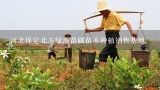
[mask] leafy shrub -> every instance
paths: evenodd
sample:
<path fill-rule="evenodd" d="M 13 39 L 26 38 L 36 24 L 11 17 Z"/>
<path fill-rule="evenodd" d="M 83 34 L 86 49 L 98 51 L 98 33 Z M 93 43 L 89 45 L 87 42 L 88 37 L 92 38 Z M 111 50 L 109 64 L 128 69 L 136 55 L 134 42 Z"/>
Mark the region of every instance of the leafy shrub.
<path fill-rule="evenodd" d="M 113 63 L 109 61 L 106 67 L 102 68 L 98 68 L 95 76 L 95 81 L 97 85 L 96 86 L 97 89 L 100 90 L 116 90 L 115 86 L 116 88 L 116 85 L 114 75 L 113 67 Z"/>
<path fill-rule="evenodd" d="M 130 62 L 130 61 L 123 58 L 119 60 L 114 64 L 114 68 L 116 71 L 114 75 L 116 79 L 118 85 L 118 89 L 121 90 L 125 90 L 130 89 L 135 87 L 133 86 L 140 85 L 142 86 L 147 81 L 149 76 L 150 76 L 150 70 L 146 68 L 142 67 L 139 67 L 138 64 L 137 60 L 133 60 L 133 62 Z"/>
<path fill-rule="evenodd" d="M 46 71 L 42 73 L 40 69 L 38 67 L 36 68 L 32 68 L 32 70 L 30 73 L 29 71 L 23 72 L 16 74 L 12 74 L 12 75 L 9 79 L 7 83 L 7 89 L 10 90 L 52 90 L 56 88 L 57 84 L 53 82 L 53 78 L 50 73 L 50 70 L 49 69 Z"/>
<path fill-rule="evenodd" d="M 16 57 L 13 61 L 11 65 L 10 75 L 11 74 L 16 74 L 22 72 L 22 70 L 28 67 L 30 60 L 28 57 Z"/>
<path fill-rule="evenodd" d="M 2 61 L 2 65 L 3 69 L 7 75 L 9 71 L 10 71 L 11 67 L 12 64 L 14 59 L 15 59 L 16 53 L 16 48 L 14 46 L 15 43 L 10 41 L 2 41 L 3 47 L 1 51 L 0 49 L 0 58 Z"/>
<path fill-rule="evenodd" d="M 157 88 L 160 87 L 160 74 L 156 69 L 149 78 L 145 84 L 145 87 L 153 87 Z"/>
<path fill-rule="evenodd" d="M 158 58 L 160 58 L 160 50 L 156 51 L 158 52 Z"/>
<path fill-rule="evenodd" d="M 31 72 L 29 72 L 28 67 L 30 59 L 27 57 L 17 57 L 16 54 L 17 51 L 15 47 L 14 48 L 14 43 L 11 41 L 4 41 L 2 42 L 3 44 L 4 50 L 0 51 L 1 58 L 3 63 L 3 70 L 5 73 L 7 77 L 6 78 L 6 89 L 9 90 L 52 90 L 58 86 L 55 82 L 54 84 L 53 77 L 51 75 L 50 70 L 47 70 L 42 72 L 39 67 L 35 68 L 33 66 Z"/>
<path fill-rule="evenodd" d="M 116 61 L 115 63 L 109 62 L 108 62 L 106 67 L 100 69 L 97 74 L 95 78 L 100 90 L 128 90 L 136 88 L 134 87 L 137 86 L 143 86 L 146 82 L 151 74 L 149 73 L 151 73 L 149 69 L 141 67 L 139 67 L 138 62 L 136 60 L 132 60 L 134 61 L 132 62 L 123 58 L 120 58 L 122 59 Z"/>

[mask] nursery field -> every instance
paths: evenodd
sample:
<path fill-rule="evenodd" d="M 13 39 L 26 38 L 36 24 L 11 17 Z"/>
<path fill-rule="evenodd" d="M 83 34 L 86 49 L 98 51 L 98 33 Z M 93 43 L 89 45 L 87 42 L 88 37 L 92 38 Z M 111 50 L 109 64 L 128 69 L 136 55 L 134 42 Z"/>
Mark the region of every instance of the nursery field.
<path fill-rule="evenodd" d="M 1 53 L 2 52 L 7 48 L 8 57 L 4 58 L 1 54 L 0 61 L 0 90 L 152 90 L 148 88 L 155 87 L 157 87 L 153 90 L 160 90 L 158 87 L 160 87 L 160 60 L 158 57 L 158 50 L 152 50 L 149 65 L 149 67 L 139 67 L 138 64 L 137 60 L 131 60 L 130 50 L 118 50 L 119 54 L 121 58 L 114 63 L 112 63 L 110 58 L 109 58 L 106 66 L 104 67 L 94 66 L 96 67 L 92 70 L 86 70 L 79 68 L 79 53 L 78 49 L 74 47 L 73 50 L 73 56 L 72 63 L 68 62 L 66 58 L 60 58 L 64 56 L 64 51 L 63 49 L 57 50 L 57 52 L 56 53 L 59 59 L 55 60 L 53 57 L 49 60 L 48 61 L 47 50 L 41 49 L 43 50 L 29 49 L 17 49 L 12 47 L 8 49 L 7 45 L 5 48 L 1 49 Z M 98 54 L 102 47 L 99 47 L 96 54 L 96 58 L 98 58 Z"/>

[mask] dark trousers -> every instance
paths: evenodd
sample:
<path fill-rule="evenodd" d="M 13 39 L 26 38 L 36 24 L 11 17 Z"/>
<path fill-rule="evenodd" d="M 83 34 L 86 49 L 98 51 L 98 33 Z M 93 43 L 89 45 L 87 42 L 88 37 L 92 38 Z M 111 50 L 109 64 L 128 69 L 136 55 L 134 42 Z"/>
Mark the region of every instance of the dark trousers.
<path fill-rule="evenodd" d="M 65 58 L 69 58 L 69 62 L 73 61 L 72 60 L 72 48 L 65 48 L 64 55 Z"/>
<path fill-rule="evenodd" d="M 119 59 L 119 57 L 118 52 L 116 47 L 119 37 L 119 32 L 117 31 L 106 31 L 105 36 L 106 34 L 106 45 L 102 51 L 100 52 L 99 57 L 99 61 L 107 62 L 108 55 L 109 57 L 110 55 L 110 58 L 111 56 L 113 63 L 115 58 Z"/>
<path fill-rule="evenodd" d="M 56 60 L 56 56 L 55 52 L 49 52 L 48 55 L 48 59 L 52 59 L 51 58 L 52 55 Z"/>

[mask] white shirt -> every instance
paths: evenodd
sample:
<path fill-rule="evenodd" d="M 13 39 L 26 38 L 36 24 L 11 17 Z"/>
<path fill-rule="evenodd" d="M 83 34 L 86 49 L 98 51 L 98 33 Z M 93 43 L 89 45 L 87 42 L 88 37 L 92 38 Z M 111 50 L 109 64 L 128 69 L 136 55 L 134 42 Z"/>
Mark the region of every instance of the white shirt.
<path fill-rule="evenodd" d="M 53 45 L 49 45 L 48 49 L 48 53 L 55 51 L 54 50 L 54 49 Z"/>
<path fill-rule="evenodd" d="M 65 48 L 71 48 L 72 46 L 71 42 L 71 38 L 65 38 L 64 40 L 64 44 Z"/>

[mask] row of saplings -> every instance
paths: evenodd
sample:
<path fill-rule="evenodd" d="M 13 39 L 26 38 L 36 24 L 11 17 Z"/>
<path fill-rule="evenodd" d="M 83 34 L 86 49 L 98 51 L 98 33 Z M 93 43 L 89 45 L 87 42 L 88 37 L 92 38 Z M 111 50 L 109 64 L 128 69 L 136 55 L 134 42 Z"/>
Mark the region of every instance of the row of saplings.
<path fill-rule="evenodd" d="M 133 60 L 133 61 L 125 59 L 126 58 L 122 58 L 114 63 L 110 62 L 111 60 L 108 62 L 106 67 L 100 68 L 95 68 L 95 70 L 91 71 L 85 71 L 73 72 L 76 74 L 74 75 L 65 81 L 68 83 L 66 86 L 74 90 L 77 89 L 77 90 L 81 89 L 88 90 L 159 90 L 160 84 L 160 75 L 157 69 L 152 70 L 146 67 L 139 67 L 139 62 L 138 64 L 137 60 Z M 92 72 L 94 73 L 91 73 Z M 153 89 L 150 89 L 151 88 Z"/>
<path fill-rule="evenodd" d="M 7 41 L 3 42 L 4 46 L 5 46 L 5 51 L 8 55 L 8 57 L 0 57 L 2 61 L 2 68 L 4 72 L 3 74 L 6 76 L 6 89 L 9 90 L 51 90 L 55 89 L 66 90 L 126 90 L 143 89 L 150 86 L 153 86 L 157 88 L 157 90 L 160 85 L 160 74 L 158 74 L 157 70 L 151 70 L 148 68 L 143 67 L 139 67 L 138 62 L 135 60 L 131 61 L 124 58 L 122 58 L 114 63 L 110 62 L 112 60 L 109 60 L 106 67 L 101 68 L 97 68 L 91 71 L 84 71 L 79 68 L 75 67 L 72 67 L 72 75 L 64 80 L 62 81 L 57 81 L 54 77 L 54 75 L 51 75 L 50 69 L 45 70 L 47 71 L 43 71 L 38 67 L 34 67 L 33 66 L 31 70 L 28 69 L 29 63 L 29 59 L 26 57 L 18 57 L 16 54 L 17 51 L 13 44 Z M 1 50 L 2 53 L 4 50 Z"/>

